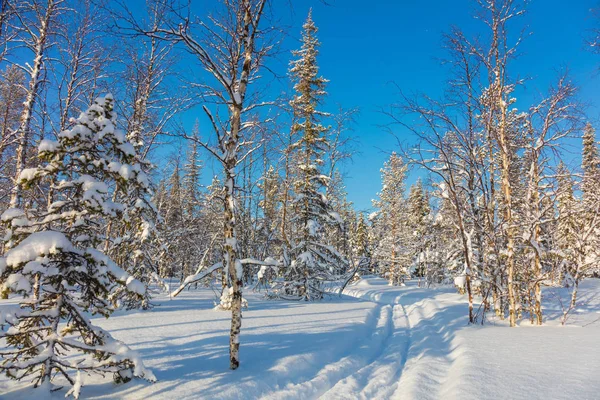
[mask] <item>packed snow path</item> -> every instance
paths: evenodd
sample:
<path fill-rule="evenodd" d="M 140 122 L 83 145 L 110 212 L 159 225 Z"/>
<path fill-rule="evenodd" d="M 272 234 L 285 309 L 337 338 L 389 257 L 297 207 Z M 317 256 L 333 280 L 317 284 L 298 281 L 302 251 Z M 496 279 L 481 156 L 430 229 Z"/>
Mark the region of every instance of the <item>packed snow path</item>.
<path fill-rule="evenodd" d="M 320 302 L 288 302 L 263 300 L 261 293 L 246 292 L 251 307 L 244 312 L 241 355 L 243 365 L 236 371 L 228 371 L 228 345 L 229 313 L 212 310 L 214 293 L 209 289 L 184 291 L 176 299 L 160 298 L 152 311 L 120 312 L 107 319 L 93 320 L 140 352 L 147 366 L 153 370 L 159 381 L 153 384 L 138 380 L 116 386 L 107 378 L 90 377 L 84 382 L 83 399 L 183 399 L 467 399 L 599 399 L 600 345 L 600 280 L 585 280 L 581 289 L 581 303 L 566 327 L 557 326 L 561 311 L 552 288 L 545 291 L 547 326 L 533 327 L 525 320 L 519 328 L 508 328 L 504 321 L 490 320 L 483 326 L 467 326 L 465 297 L 455 293 L 453 288 L 426 289 L 410 282 L 407 287 L 390 287 L 382 278 L 363 279 L 347 289 L 344 296 Z M 0 399 L 40 399 L 38 392 L 0 376 Z M 52 399 L 64 398 L 64 390 L 52 394 Z"/>
<path fill-rule="evenodd" d="M 308 387 L 314 386 L 315 381 L 323 380 L 327 375 L 331 376 L 332 387 L 319 395 L 325 399 L 390 399 L 395 398 L 434 399 L 449 398 L 449 387 L 446 383 L 450 374 L 452 362 L 448 331 L 453 326 L 447 325 L 449 321 L 437 313 L 452 311 L 464 315 L 464 302 L 449 290 L 434 292 L 438 294 L 447 294 L 456 300 L 441 307 L 430 289 L 413 287 L 391 287 L 382 279 L 375 278 L 364 280 L 345 291 L 347 295 L 377 303 L 376 311 L 378 315 L 372 335 L 347 357 L 322 369 L 313 381 L 303 384 Z"/>

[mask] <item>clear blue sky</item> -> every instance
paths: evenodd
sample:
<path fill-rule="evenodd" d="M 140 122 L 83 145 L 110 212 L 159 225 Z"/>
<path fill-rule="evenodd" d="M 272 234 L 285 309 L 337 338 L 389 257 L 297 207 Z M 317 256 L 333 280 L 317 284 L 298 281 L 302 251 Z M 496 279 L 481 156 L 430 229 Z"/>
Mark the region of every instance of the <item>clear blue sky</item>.
<path fill-rule="evenodd" d="M 290 27 L 283 45 L 284 52 L 269 66 L 280 74 L 285 75 L 291 55 L 288 50 L 298 49 L 301 28 L 309 9 L 313 8 L 313 18 L 319 29 L 318 36 L 322 44 L 319 61 L 322 75 L 330 80 L 325 111 L 335 111 L 337 103 L 346 108 L 359 107 L 360 113 L 355 131 L 359 141 L 359 154 L 345 168 L 349 198 L 359 210 L 367 210 L 381 187 L 380 169 L 390 153 L 397 148 L 397 140 L 379 127 L 389 122 L 378 110 L 398 100 L 393 81 L 404 91 L 410 93 L 423 92 L 433 97 L 441 95 L 448 74 L 439 60 L 446 55 L 441 45 L 442 34 L 455 24 L 468 34 L 484 30 L 483 22 L 474 19 L 475 0 L 328 0 L 329 6 L 318 0 L 296 0 L 288 2 L 275 0 L 275 14 L 282 22 Z M 568 67 L 573 79 L 581 88 L 580 95 L 582 100 L 590 104 L 587 111 L 592 123 L 598 119 L 599 113 L 600 56 L 586 50 L 585 39 L 593 25 L 600 24 L 591 16 L 590 9 L 600 6 L 599 0 L 532 0 L 521 22 L 530 34 L 521 47 L 522 54 L 513 65 L 512 74 L 530 79 L 517 95 L 526 107 L 531 99 L 540 97 L 555 80 L 559 69 Z M 412 140 L 409 133 L 398 128 L 396 134 L 406 141 Z M 205 4 L 195 4 L 195 11 L 199 16 L 205 13 Z M 210 180 L 211 169 L 208 161 L 204 176 Z M 186 118 L 190 129 L 194 118 Z M 415 180 L 416 173 L 409 178 L 409 183 Z M 293 2 L 293 10 L 287 6 Z"/>

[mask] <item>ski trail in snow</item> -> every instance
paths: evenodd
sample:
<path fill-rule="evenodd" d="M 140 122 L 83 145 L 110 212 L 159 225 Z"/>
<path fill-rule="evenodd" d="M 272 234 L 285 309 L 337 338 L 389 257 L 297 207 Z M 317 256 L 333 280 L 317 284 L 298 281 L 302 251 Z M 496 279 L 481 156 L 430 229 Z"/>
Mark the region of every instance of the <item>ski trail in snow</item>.
<path fill-rule="evenodd" d="M 275 399 L 298 398 L 317 398 L 330 389 L 332 385 L 348 376 L 352 375 L 359 368 L 370 363 L 384 352 L 386 348 L 386 344 L 394 329 L 394 320 L 395 312 L 391 305 L 383 305 L 379 307 L 379 314 L 376 320 L 373 332 L 367 339 L 356 343 L 356 348 L 350 351 L 350 354 L 334 362 L 330 363 L 323 368 L 311 379 L 303 382 L 287 385 L 283 390 L 267 395 L 266 398 Z"/>
<path fill-rule="evenodd" d="M 329 363 L 306 380 L 289 384 L 281 390 L 267 394 L 264 398 L 275 399 L 303 398 L 308 399 L 398 399 L 402 398 L 429 399 L 445 398 L 451 388 L 448 382 L 453 361 L 450 355 L 451 351 L 441 351 L 450 347 L 453 337 L 440 313 L 444 311 L 438 301 L 429 291 L 413 287 L 395 287 L 369 282 L 364 285 L 351 288 L 344 293 L 348 295 L 377 303 L 379 305 L 364 323 L 373 327 L 373 333 L 366 339 L 357 341 L 342 358 Z"/>
<path fill-rule="evenodd" d="M 397 296 L 393 302 L 393 331 L 386 341 L 384 350 L 369 363 L 358 370 L 353 374 L 339 381 L 320 398 L 327 399 L 347 399 L 349 394 L 352 393 L 352 398 L 361 399 L 388 399 L 394 392 L 399 378 L 402 374 L 411 340 L 410 331 L 410 324 L 404 306 L 398 302 L 402 296 Z"/>
<path fill-rule="evenodd" d="M 410 327 L 412 322 L 415 327 L 412 331 L 418 334 L 418 339 L 412 341 L 405 351 L 406 363 L 393 392 L 389 397 L 395 399 L 403 398 L 430 399 L 448 398 L 445 394 L 445 384 L 450 373 L 453 361 L 449 356 L 450 352 L 446 353 L 437 350 L 447 347 L 452 338 L 444 325 L 444 320 L 438 313 L 442 311 L 436 300 L 429 298 L 415 303 L 405 308 L 405 314 Z"/>
<path fill-rule="evenodd" d="M 383 304 L 388 303 L 393 306 L 393 331 L 386 341 L 380 355 L 354 373 L 335 383 L 321 398 L 326 399 L 346 399 L 350 396 L 357 399 L 397 399 L 401 398 L 430 399 L 446 398 L 448 377 L 450 373 L 453 361 L 448 354 L 435 350 L 449 347 L 452 338 L 444 324 L 444 319 L 437 314 L 443 311 L 435 298 L 423 296 L 423 292 L 416 288 L 375 286 L 352 288 L 350 295 Z"/>

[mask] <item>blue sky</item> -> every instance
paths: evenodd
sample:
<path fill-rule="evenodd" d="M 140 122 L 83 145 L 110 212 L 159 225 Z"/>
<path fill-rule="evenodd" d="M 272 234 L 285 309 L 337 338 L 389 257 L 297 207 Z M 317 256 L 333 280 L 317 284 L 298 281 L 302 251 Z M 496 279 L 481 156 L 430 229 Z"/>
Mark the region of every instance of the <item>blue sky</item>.
<path fill-rule="evenodd" d="M 425 93 L 435 98 L 442 94 L 448 70 L 440 63 L 445 54 L 441 45 L 443 33 L 455 24 L 468 34 L 485 30 L 483 23 L 473 17 L 475 6 L 475 0 L 371 0 L 328 0 L 329 6 L 318 0 L 293 0 L 293 10 L 282 2 L 275 0 L 275 16 L 288 27 L 281 54 L 269 66 L 284 76 L 291 56 L 290 50 L 298 48 L 301 28 L 309 9 L 313 8 L 313 18 L 319 29 L 318 36 L 322 44 L 319 61 L 322 75 L 330 81 L 327 89 L 329 94 L 324 107 L 327 112 L 336 110 L 338 104 L 345 108 L 360 107 L 360 113 L 354 133 L 357 137 L 359 152 L 351 163 L 344 165 L 348 195 L 358 210 L 370 210 L 372 200 L 381 188 L 380 169 L 391 152 L 397 149 L 397 140 L 380 127 L 391 122 L 378 110 L 398 100 L 396 85 L 408 93 Z M 522 54 L 512 65 L 511 73 L 530 80 L 519 90 L 517 106 L 527 107 L 533 99 L 539 98 L 556 79 L 559 69 L 567 67 L 573 80 L 580 88 L 580 98 L 589 105 L 587 112 L 592 122 L 598 120 L 600 55 L 591 53 L 586 47 L 584 40 L 596 23 L 589 10 L 600 5 L 599 0 L 531 0 L 526 14 L 514 28 L 524 27 L 529 34 L 521 47 Z M 395 133 L 403 140 L 410 143 L 412 139 L 409 133 L 398 128 Z M 204 176 L 209 182 L 214 165 L 208 161 Z M 184 122 L 191 127 L 197 114 L 195 110 Z M 205 4 L 197 4 L 195 11 L 199 16 L 205 13 Z M 409 179 L 409 184 L 419 176 L 417 171 Z M 286 90 L 286 85 L 282 84 L 273 91 Z M 572 165 L 578 164 L 576 148 Z"/>

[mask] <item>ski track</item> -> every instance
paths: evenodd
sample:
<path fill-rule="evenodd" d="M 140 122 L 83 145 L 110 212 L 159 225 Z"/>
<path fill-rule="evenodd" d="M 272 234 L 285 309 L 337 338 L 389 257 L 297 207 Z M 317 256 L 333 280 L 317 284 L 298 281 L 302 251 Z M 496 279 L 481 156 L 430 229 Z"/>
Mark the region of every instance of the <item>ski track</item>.
<path fill-rule="evenodd" d="M 268 394 L 265 398 L 276 399 L 306 398 L 317 398 L 327 392 L 331 387 L 331 382 L 335 382 L 340 381 L 353 374 L 364 365 L 368 365 L 375 359 L 381 356 L 386 349 L 386 345 L 394 329 L 394 321 L 393 323 L 394 312 L 392 306 L 380 304 L 372 313 L 379 313 L 378 318 L 368 317 L 366 323 L 368 325 L 374 325 L 372 334 L 365 340 L 354 344 L 356 348 L 348 355 L 338 360 L 327 365 L 323 368 L 311 379 L 303 382 L 287 385 L 284 390 Z M 368 324 L 371 319 L 375 319 L 374 323 Z"/>
<path fill-rule="evenodd" d="M 447 382 L 454 360 L 447 354 L 437 353 L 431 350 L 450 346 L 451 338 L 442 318 L 436 318 L 441 309 L 435 298 L 429 297 L 422 297 L 420 289 L 391 287 L 382 285 L 378 288 L 366 287 L 362 290 L 357 286 L 346 291 L 347 295 L 377 303 L 379 315 L 375 323 L 374 332 L 368 339 L 355 343 L 356 349 L 346 356 L 324 367 L 309 380 L 287 386 L 284 391 L 270 394 L 267 398 L 284 399 L 300 397 L 310 399 L 347 399 L 350 394 L 352 399 L 391 399 L 408 398 L 431 399 L 443 398 L 448 394 Z M 417 340 L 413 339 L 415 327 L 418 333 Z"/>
<path fill-rule="evenodd" d="M 438 345 L 438 340 L 447 340 L 443 320 L 435 316 L 441 310 L 434 298 L 419 298 L 419 290 L 403 288 L 381 286 L 381 289 L 369 287 L 367 291 L 356 287 L 347 291 L 348 295 L 377 303 L 378 307 L 372 313 L 378 313 L 376 321 L 372 314 L 367 318 L 366 325 L 373 326 L 373 332 L 367 339 L 358 341 L 353 344 L 354 348 L 349 354 L 323 367 L 312 378 L 305 381 L 287 385 L 283 390 L 270 393 L 263 398 L 276 399 L 302 398 L 311 399 L 347 399 L 350 393 L 353 399 L 381 399 L 410 398 L 428 399 L 441 398 L 445 392 L 443 389 L 453 361 L 444 355 L 429 354 L 432 346 Z M 419 341 L 413 342 L 413 324 L 419 325 Z"/>
<path fill-rule="evenodd" d="M 415 399 L 424 400 L 465 398 L 465 394 L 469 392 L 473 379 L 478 380 L 472 372 L 479 369 L 478 364 L 472 364 L 477 357 L 461 335 L 456 334 L 467 326 L 464 318 L 465 306 L 464 300 L 458 297 L 451 288 L 427 289 L 415 287 L 389 287 L 380 279 L 366 279 L 362 282 L 345 290 L 346 295 L 378 304 L 372 314 L 367 317 L 366 326 L 373 326 L 374 333 L 365 339 L 358 339 L 349 346 L 345 356 L 312 373 L 312 378 L 286 387 L 286 391 L 273 393 L 265 398 L 342 399 Z M 514 398 L 532 398 L 528 394 Z M 476 335 L 477 331 L 471 328 L 470 335 Z M 470 398 L 481 398 L 473 393 Z M 484 387 L 479 393 L 488 393 Z M 375 319 L 375 310 L 379 313 Z"/>

